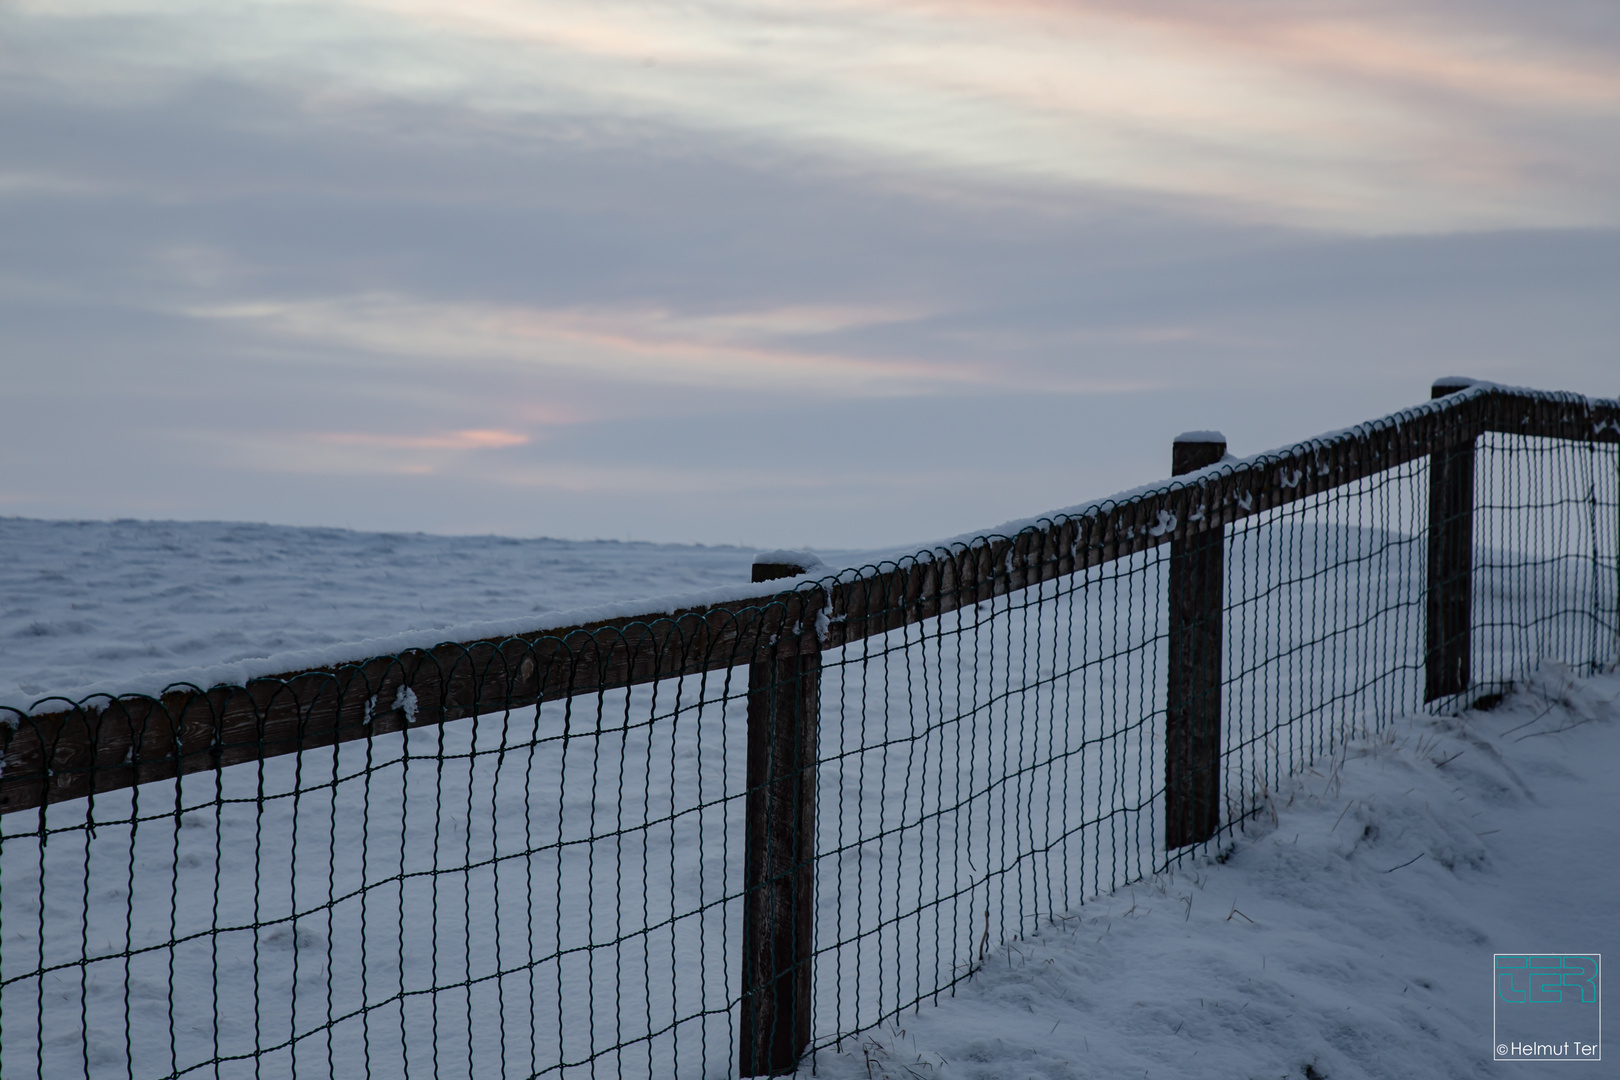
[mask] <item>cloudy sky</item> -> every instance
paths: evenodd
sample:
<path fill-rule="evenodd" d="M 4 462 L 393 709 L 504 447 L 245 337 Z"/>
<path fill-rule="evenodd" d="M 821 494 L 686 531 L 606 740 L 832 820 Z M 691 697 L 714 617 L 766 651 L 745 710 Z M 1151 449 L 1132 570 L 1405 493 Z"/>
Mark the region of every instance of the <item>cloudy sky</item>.
<path fill-rule="evenodd" d="M 1177 431 L 1217 426 L 1238 452 L 1259 450 L 1423 400 L 1434 377 L 1456 373 L 1609 396 L 1620 392 L 1620 7 L 1611 0 L 1048 0 L 700 0 L 679 4 L 613 0 L 0 0 L 0 514 L 247 520 L 389 529 L 850 547 L 902 543 L 989 525 L 1164 476 Z"/>

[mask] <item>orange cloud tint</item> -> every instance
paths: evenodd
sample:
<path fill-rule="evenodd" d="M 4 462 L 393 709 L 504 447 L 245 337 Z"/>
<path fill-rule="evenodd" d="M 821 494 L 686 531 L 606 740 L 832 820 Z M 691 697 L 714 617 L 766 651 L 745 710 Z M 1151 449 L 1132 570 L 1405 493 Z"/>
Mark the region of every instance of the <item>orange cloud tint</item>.
<path fill-rule="evenodd" d="M 522 433 L 498 429 L 469 429 L 436 435 L 422 436 L 407 436 L 344 432 L 318 433 L 311 436 L 318 441 L 342 445 L 372 446 L 382 448 L 416 450 L 471 450 L 509 447 L 527 444 L 531 437 Z"/>
<path fill-rule="evenodd" d="M 1613 106 L 1620 98 L 1620 72 L 1609 55 L 1581 52 L 1567 41 L 1537 40 L 1535 18 L 1522 18 L 1514 25 L 1488 23 L 1490 12 L 1420 3 L 1408 5 L 1398 13 L 1369 6 L 1359 13 L 1341 4 L 1319 14 L 1310 3 L 1257 5 L 1238 2 L 1219 4 L 1122 0 L 866 0 L 875 9 L 907 8 L 936 17 L 966 17 L 1073 38 L 1100 24 L 1138 27 L 1160 35 L 1160 47 L 1184 46 L 1206 56 L 1224 53 L 1239 59 L 1327 74 L 1340 70 L 1428 84 L 1492 98 Z"/>
<path fill-rule="evenodd" d="M 900 308 L 809 306 L 720 314 L 689 314 L 638 306 L 554 309 L 480 303 L 427 302 L 390 295 L 369 295 L 331 300 L 271 302 L 188 309 L 190 316 L 254 324 L 266 332 L 397 357 L 418 357 L 429 361 L 478 360 L 534 369 L 567 370 L 607 382 L 623 380 L 736 389 L 793 388 L 852 397 L 1005 381 L 1005 374 L 967 364 L 849 356 L 800 338 L 915 317 Z"/>

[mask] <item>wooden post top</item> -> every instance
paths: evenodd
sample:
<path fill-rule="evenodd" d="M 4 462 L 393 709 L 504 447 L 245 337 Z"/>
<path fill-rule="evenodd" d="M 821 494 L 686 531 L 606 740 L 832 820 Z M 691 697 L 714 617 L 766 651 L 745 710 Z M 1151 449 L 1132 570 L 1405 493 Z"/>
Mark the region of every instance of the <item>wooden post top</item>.
<path fill-rule="evenodd" d="M 1447 376 L 1436 380 L 1431 386 L 1431 399 L 1437 399 L 1468 388 L 1474 385 L 1478 381 L 1470 377 L 1456 376 Z"/>
<path fill-rule="evenodd" d="M 752 583 L 759 583 L 782 578 L 795 577 L 826 566 L 821 559 L 807 551 L 776 550 L 757 554 L 752 567 Z"/>
<path fill-rule="evenodd" d="M 1218 431 L 1200 430 L 1185 432 L 1175 438 L 1172 453 L 1172 475 L 1177 476 L 1186 474 L 1219 462 L 1226 454 L 1227 444 L 1224 434 Z"/>

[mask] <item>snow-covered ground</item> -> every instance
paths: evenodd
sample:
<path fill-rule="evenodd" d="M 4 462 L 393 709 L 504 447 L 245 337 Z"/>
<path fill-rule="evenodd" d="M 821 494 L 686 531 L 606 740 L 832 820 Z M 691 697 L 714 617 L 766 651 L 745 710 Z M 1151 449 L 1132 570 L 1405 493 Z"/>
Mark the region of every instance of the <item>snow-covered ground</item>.
<path fill-rule="evenodd" d="M 548 613 L 749 581 L 753 551 L 739 547 L 365 532 L 241 523 L 123 521 L 52 521 L 0 516 L 0 704 L 24 708 L 43 694 L 128 691 L 144 677 L 422 630 L 454 636 L 453 627 L 496 620 L 539 619 Z"/>
<path fill-rule="evenodd" d="M 949 997 L 817 1057 L 815 1074 L 829 1078 L 1260 1078 L 1452 1078 L 1502 1076 L 1545 1067 L 1492 1062 L 1493 953 L 1592 953 L 1620 957 L 1620 799 L 1620 676 L 1578 678 L 1557 664 L 1547 666 L 1494 711 L 1403 718 L 1285 784 L 1265 814 L 1219 855 L 1096 899 L 1051 922 L 1042 933 L 992 949 L 973 981 Z M 1608 1062 L 1569 1065 L 1578 1076 L 1613 1076 L 1620 1051 L 1610 1048 Z"/>

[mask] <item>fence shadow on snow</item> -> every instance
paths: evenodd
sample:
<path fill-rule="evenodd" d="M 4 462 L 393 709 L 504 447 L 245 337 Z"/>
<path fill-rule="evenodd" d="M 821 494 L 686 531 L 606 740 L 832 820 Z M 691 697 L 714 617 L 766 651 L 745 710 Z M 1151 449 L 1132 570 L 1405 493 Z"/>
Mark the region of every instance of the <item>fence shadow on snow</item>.
<path fill-rule="evenodd" d="M 1283 777 L 1336 746 L 1350 729 L 1423 707 L 1452 708 L 1503 688 L 1543 658 L 1596 668 L 1616 655 L 1619 403 L 1455 381 L 1438 383 L 1432 403 L 1250 460 L 1229 458 L 1213 432 L 1178 440 L 1171 482 L 882 563 L 843 570 L 757 563 L 755 595 L 518 636 L 448 644 L 228 686 L 175 686 L 161 694 L 48 700 L 0 715 L 0 1073 L 21 1076 L 725 1076 L 771 1074 L 958 985 L 991 947 L 1085 901 L 1223 841 Z"/>

